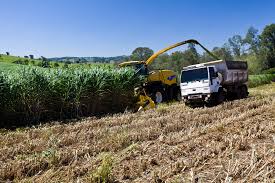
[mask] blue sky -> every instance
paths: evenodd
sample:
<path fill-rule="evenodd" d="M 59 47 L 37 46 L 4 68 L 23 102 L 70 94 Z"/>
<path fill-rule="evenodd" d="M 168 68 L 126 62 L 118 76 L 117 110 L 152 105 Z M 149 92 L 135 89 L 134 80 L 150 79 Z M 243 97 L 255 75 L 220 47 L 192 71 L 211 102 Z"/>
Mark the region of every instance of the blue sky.
<path fill-rule="evenodd" d="M 225 41 L 230 37 L 236 34 L 245 35 L 247 29 L 251 26 L 261 30 L 268 24 L 275 23 L 275 0 L 269 0 L 178 0 L 0 0 L 0 52 L 10 51 L 14 55 L 26 55 L 33 54 L 37 56 L 43 55 L 47 57 L 62 56 L 106 56 L 129 55 L 134 48 L 141 46 L 146 46 L 151 48 L 156 51 L 173 43 L 192 38 L 199 40 L 203 44 L 210 49 L 216 46 L 222 46 Z"/>

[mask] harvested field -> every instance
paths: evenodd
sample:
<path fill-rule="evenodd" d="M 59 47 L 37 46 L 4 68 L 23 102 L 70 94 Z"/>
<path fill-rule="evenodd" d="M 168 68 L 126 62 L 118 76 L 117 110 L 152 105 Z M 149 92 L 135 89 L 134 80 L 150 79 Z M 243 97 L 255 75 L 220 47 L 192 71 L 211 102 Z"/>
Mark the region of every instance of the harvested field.
<path fill-rule="evenodd" d="M 21 182 L 93 182 L 105 180 L 111 182 L 230 182 L 252 182 L 252 180 L 259 182 L 271 182 L 275 180 L 275 83 L 251 89 L 251 96 L 246 99 L 224 103 L 216 107 L 191 109 L 182 104 L 162 105 L 157 110 L 133 114 L 121 114 L 99 119 L 93 118 L 87 118 L 77 123 L 65 124 L 54 124 L 40 127 L 1 132 L 0 141 L 0 180 L 6 182 L 7 180 Z"/>

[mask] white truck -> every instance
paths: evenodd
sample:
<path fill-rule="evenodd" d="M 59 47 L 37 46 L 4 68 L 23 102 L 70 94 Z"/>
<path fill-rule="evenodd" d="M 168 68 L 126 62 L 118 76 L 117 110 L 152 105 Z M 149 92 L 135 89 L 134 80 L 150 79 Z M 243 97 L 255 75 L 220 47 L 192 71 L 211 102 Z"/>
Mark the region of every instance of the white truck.
<path fill-rule="evenodd" d="M 188 104 L 202 103 L 211 104 L 217 104 L 221 103 L 225 100 L 239 99 L 244 98 L 248 96 L 248 90 L 247 85 L 248 77 L 247 62 L 241 61 L 230 61 L 219 60 L 210 62 L 187 66 L 189 67 L 184 67 L 181 73 L 181 81 L 180 85 L 181 95 L 184 102 Z"/>

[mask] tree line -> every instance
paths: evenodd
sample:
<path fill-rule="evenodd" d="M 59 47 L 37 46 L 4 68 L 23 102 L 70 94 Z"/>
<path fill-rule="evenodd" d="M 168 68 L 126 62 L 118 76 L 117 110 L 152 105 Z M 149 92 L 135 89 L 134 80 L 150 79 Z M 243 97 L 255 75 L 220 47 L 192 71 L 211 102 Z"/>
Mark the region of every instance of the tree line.
<path fill-rule="evenodd" d="M 214 47 L 211 52 L 221 59 L 226 60 L 243 60 L 248 62 L 250 74 L 258 74 L 264 71 L 275 67 L 275 24 L 271 24 L 266 26 L 261 32 L 253 27 L 249 28 L 244 36 L 239 35 L 235 35 L 228 39 L 229 40 L 220 47 Z M 188 44 L 188 48 L 183 51 L 176 51 L 171 54 L 167 54 L 167 53 L 160 55 L 150 67 L 153 69 L 170 69 L 180 73 L 182 67 L 190 65 L 195 64 L 211 61 L 214 59 L 205 52 L 201 53 L 198 52 L 194 44 Z M 137 47 L 132 53 L 130 57 L 131 60 L 146 60 L 154 53 L 153 50 L 147 47 Z"/>

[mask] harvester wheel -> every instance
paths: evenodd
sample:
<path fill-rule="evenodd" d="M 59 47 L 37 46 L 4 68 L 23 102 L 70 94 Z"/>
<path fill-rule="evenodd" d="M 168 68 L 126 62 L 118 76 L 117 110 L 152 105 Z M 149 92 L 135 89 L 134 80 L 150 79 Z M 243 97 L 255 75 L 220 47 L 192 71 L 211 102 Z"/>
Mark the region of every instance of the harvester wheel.
<path fill-rule="evenodd" d="M 175 87 L 172 89 L 172 95 L 171 100 L 180 101 L 182 100 L 181 96 L 181 92 L 179 88 Z"/>
<path fill-rule="evenodd" d="M 158 91 L 157 90 L 154 94 L 154 98 L 156 103 L 159 104 L 157 103 L 162 103 L 163 101 L 163 96 L 162 92 Z"/>

